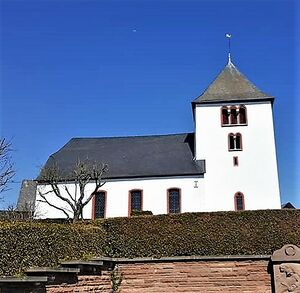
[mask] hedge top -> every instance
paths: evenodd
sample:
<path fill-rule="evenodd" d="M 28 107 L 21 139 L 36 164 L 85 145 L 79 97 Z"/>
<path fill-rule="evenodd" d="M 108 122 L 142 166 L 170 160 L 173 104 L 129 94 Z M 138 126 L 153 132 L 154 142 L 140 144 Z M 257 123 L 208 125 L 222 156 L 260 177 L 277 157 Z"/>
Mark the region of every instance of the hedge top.
<path fill-rule="evenodd" d="M 158 258 L 172 256 L 190 256 L 194 255 L 205 256 L 236 255 L 270 255 L 276 250 L 288 243 L 300 246 L 300 210 L 262 210 L 258 211 L 199 213 L 192 213 L 152 216 L 142 216 L 127 218 L 114 218 L 97 221 L 93 224 L 89 223 L 77 224 L 60 224 L 41 222 L 0 222 L 0 275 L 12 275 L 21 273 L 30 266 L 56 266 L 60 261 L 67 260 L 103 256 L 123 258 L 148 257 Z"/>
<path fill-rule="evenodd" d="M 205 256 L 228 255 L 271 255 L 274 250 L 281 248 L 284 244 L 291 243 L 300 246 L 300 210 L 259 210 L 257 211 L 229 212 L 201 213 L 186 213 L 182 214 L 125 218 L 118 218 L 105 220 L 99 224 L 103 227 L 107 234 L 109 244 L 108 249 L 108 255 L 114 257 L 151 257 L 197 255 Z"/>

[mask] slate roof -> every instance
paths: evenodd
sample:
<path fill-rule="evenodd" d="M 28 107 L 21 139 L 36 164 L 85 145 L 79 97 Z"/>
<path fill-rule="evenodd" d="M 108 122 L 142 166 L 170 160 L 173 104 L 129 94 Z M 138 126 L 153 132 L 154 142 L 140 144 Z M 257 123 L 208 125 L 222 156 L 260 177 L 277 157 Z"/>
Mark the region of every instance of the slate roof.
<path fill-rule="evenodd" d="M 37 183 L 33 180 L 23 180 L 22 182 L 18 200 L 17 205 L 17 210 L 20 211 L 33 211 L 34 209 L 35 204 L 36 194 Z"/>
<path fill-rule="evenodd" d="M 281 205 L 281 208 L 284 209 L 295 209 L 295 206 L 294 206 L 289 202 L 286 203 Z"/>
<path fill-rule="evenodd" d="M 104 177 L 106 179 L 119 178 L 156 177 L 165 176 L 188 175 L 200 175 L 205 173 L 205 166 L 204 161 L 195 161 L 193 158 L 194 138 L 194 134 L 190 133 L 181 134 L 146 136 L 119 137 L 103 138 L 73 138 L 57 152 L 51 155 L 44 166 L 46 168 L 50 167 L 56 164 L 62 174 L 63 179 L 72 179 L 72 169 L 77 160 L 92 162 L 100 162 L 108 164 L 108 171 Z M 41 176 L 36 179 L 41 180 Z"/>
<path fill-rule="evenodd" d="M 273 100 L 273 97 L 261 91 L 244 76 L 230 60 L 229 61 L 226 66 L 216 78 L 203 93 L 192 102 L 193 106 L 200 103 L 211 103 L 218 102 L 231 101 L 264 100 Z"/>

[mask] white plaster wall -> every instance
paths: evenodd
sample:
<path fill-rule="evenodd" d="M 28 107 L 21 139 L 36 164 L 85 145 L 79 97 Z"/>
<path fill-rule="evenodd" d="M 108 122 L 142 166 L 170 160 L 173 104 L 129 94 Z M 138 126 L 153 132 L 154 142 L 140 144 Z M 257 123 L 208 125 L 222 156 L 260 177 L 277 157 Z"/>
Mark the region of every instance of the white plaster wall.
<path fill-rule="evenodd" d="M 203 211 L 204 201 L 203 203 L 204 191 L 203 178 L 195 177 L 174 177 L 172 178 L 138 179 L 116 180 L 106 182 L 104 186 L 100 189 L 107 192 L 106 213 L 106 217 L 113 217 L 128 216 L 128 212 L 129 208 L 128 204 L 129 190 L 136 189 L 143 189 L 143 210 L 149 210 L 153 212 L 153 214 L 163 214 L 167 213 L 167 189 L 175 187 L 181 189 L 181 212 L 196 212 Z M 65 217 L 63 212 L 57 210 L 44 203 L 38 203 L 38 215 L 42 218 L 61 218 Z M 48 198 L 50 202 L 61 207 L 67 208 L 67 206 L 59 199 L 54 195 L 49 194 L 47 198 Z M 84 218 L 92 218 L 92 201 L 90 201 L 84 209 Z M 37 200 L 41 199 L 38 191 L 45 192 L 49 190 L 49 186 L 38 185 L 37 194 Z M 94 190 L 94 184 L 90 183 L 86 188 L 86 197 Z M 75 188 L 75 184 L 69 184 L 70 191 L 74 192 Z M 59 187 L 66 197 L 67 196 L 63 189 L 62 185 Z M 195 181 L 198 181 L 198 188 L 194 188 Z"/>
<path fill-rule="evenodd" d="M 195 110 L 196 140 L 196 159 L 206 159 L 205 189 L 204 202 L 204 211 L 234 210 L 234 194 L 239 191 L 243 193 L 245 197 L 245 209 L 280 209 L 280 196 L 277 167 L 272 112 L 272 107 L 270 102 L 265 102 L 261 103 L 246 103 L 248 126 L 235 126 L 221 127 L 220 109 L 222 105 L 197 105 Z M 228 151 L 228 133 L 236 133 L 238 132 L 242 134 L 243 151 Z M 233 166 L 233 156 L 238 156 L 239 166 Z"/>

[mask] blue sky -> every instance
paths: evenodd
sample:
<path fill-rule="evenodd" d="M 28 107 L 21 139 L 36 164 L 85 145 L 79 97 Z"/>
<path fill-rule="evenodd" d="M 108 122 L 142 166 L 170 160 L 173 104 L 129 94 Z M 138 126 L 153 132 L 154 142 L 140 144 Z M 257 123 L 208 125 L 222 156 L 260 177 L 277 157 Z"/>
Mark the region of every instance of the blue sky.
<path fill-rule="evenodd" d="M 23 0 L 1 0 L 0 5 L 1 34 L 0 39 L 1 61 L 0 108 L 0 135 L 13 140 L 13 157 L 17 174 L 9 192 L 5 192 L 2 207 L 17 200 L 21 179 L 34 179 L 50 154 L 58 150 L 72 137 L 91 137 L 179 133 L 194 131 L 190 102 L 201 93 L 216 76 L 227 62 L 227 44 L 224 34 L 229 31 L 232 35 L 232 49 L 233 61 L 241 71 L 262 90 L 276 97 L 274 108 L 275 129 L 282 202 L 290 201 L 300 208 L 299 157 L 299 96 L 299 40 L 299 8 L 294 1 L 285 0 L 263 1 L 196 1 L 183 0 L 171 1 L 129 1 Z"/>

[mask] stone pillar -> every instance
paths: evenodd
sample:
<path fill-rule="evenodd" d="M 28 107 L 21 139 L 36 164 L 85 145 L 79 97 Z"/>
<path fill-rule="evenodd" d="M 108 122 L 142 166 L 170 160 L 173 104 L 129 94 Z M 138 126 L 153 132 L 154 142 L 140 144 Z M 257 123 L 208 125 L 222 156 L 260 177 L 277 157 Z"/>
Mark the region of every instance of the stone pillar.
<path fill-rule="evenodd" d="M 275 293 L 286 293 L 291 292 L 296 293 L 300 293 L 300 248 L 292 244 L 284 245 L 281 249 L 275 251 L 272 256 L 271 259 L 273 267 L 273 273 L 275 289 Z"/>

